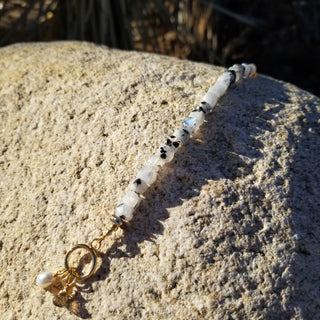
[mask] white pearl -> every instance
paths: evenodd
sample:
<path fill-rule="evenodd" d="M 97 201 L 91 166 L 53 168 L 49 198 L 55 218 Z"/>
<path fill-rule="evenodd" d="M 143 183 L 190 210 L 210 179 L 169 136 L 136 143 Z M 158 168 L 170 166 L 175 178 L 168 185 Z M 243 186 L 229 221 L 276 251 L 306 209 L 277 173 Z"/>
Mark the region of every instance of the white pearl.
<path fill-rule="evenodd" d="M 146 184 L 150 185 L 156 181 L 158 168 L 155 166 L 147 165 L 141 169 L 140 170 L 137 175 L 137 177 L 146 182 Z"/>
<path fill-rule="evenodd" d="M 133 218 L 133 214 L 134 208 L 123 204 L 121 204 L 116 207 L 115 212 L 116 216 L 123 218 L 123 216 L 125 220 L 129 221 Z"/>
<path fill-rule="evenodd" d="M 130 207 L 134 208 L 140 203 L 141 199 L 138 194 L 132 191 L 129 191 L 124 195 L 123 200 L 123 204 Z"/>
<path fill-rule="evenodd" d="M 43 272 L 39 274 L 36 279 L 36 284 L 41 287 L 44 288 L 48 287 L 52 283 L 53 279 L 53 276 L 51 272 Z"/>

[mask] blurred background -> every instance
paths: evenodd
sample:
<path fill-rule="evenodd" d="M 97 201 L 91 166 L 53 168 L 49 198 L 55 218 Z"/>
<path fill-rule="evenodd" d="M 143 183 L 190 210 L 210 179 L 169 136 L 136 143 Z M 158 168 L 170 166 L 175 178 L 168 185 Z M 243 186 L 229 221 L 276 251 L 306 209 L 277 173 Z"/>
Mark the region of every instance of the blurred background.
<path fill-rule="evenodd" d="M 283 0 L 130 0 L 0 0 L 0 47 L 18 42 L 65 40 L 84 40 L 106 45 L 111 47 L 130 50 L 139 50 L 164 54 L 190 60 L 212 63 L 217 65 L 228 66 L 238 62 L 255 62 L 260 72 L 291 83 L 320 96 L 320 0 L 301 1 Z"/>

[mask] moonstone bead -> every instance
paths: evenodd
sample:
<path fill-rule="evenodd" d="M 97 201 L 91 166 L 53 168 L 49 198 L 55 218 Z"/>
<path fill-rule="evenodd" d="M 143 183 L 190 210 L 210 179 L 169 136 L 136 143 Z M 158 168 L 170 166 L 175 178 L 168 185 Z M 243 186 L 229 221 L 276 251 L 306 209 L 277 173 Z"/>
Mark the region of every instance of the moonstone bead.
<path fill-rule="evenodd" d="M 137 179 L 133 181 L 129 187 L 130 190 L 134 192 L 139 194 L 143 194 L 148 188 L 148 186 L 144 181 L 140 179 Z"/>
<path fill-rule="evenodd" d="M 255 73 L 256 75 L 257 69 L 257 68 L 255 64 L 249 64 L 250 68 L 251 66 L 251 71 L 250 76 L 254 75 Z"/>
<path fill-rule="evenodd" d="M 226 70 L 228 71 L 224 71 L 229 74 L 230 78 L 230 81 L 229 86 L 236 82 L 236 72 L 233 70 Z"/>
<path fill-rule="evenodd" d="M 230 74 L 226 73 L 223 73 L 218 79 L 216 83 L 214 85 L 209 88 L 208 92 L 211 92 L 217 95 L 219 99 L 222 95 L 224 95 L 228 88 L 229 87 L 231 78 L 230 79 Z"/>
<path fill-rule="evenodd" d="M 196 131 L 199 126 L 197 119 L 192 117 L 189 117 L 185 119 L 183 123 L 183 128 L 189 132 L 191 134 L 192 134 Z"/>
<path fill-rule="evenodd" d="M 203 98 L 202 101 L 208 104 L 211 108 L 212 109 L 216 104 L 219 99 L 219 97 L 217 93 L 213 90 L 209 90 L 213 87 L 210 87 L 208 91 Z"/>
<path fill-rule="evenodd" d="M 39 274 L 36 279 L 36 284 L 41 287 L 44 288 L 48 287 L 52 283 L 53 279 L 53 276 L 51 272 L 43 272 Z"/>
<path fill-rule="evenodd" d="M 132 191 L 129 191 L 124 195 L 123 200 L 123 204 L 130 207 L 134 208 L 140 203 L 141 199 L 138 194 Z"/>
<path fill-rule="evenodd" d="M 171 161 L 173 159 L 176 148 L 172 146 L 166 145 L 159 147 L 157 154 L 166 162 L 166 163 Z"/>
<path fill-rule="evenodd" d="M 146 184 L 150 185 L 156 181 L 158 169 L 156 166 L 148 165 L 147 165 L 142 168 L 142 169 L 141 168 L 137 175 L 137 178 L 139 178 L 144 181 L 145 181 Z"/>
<path fill-rule="evenodd" d="M 247 77 L 248 77 L 255 74 L 257 69 L 256 70 L 256 66 L 257 65 L 253 64 L 242 63 L 242 67 L 243 66 L 245 70 L 244 71 L 244 75 L 242 76 Z"/>
<path fill-rule="evenodd" d="M 195 109 L 197 110 L 193 110 L 189 115 L 189 117 L 194 118 L 197 120 L 197 125 L 196 130 L 198 129 L 200 125 L 204 122 L 205 117 L 205 113 L 202 111 Z"/>
<path fill-rule="evenodd" d="M 160 153 L 158 152 L 152 156 L 148 159 L 146 164 L 152 166 L 159 167 L 163 166 L 166 162 L 165 159 L 161 158 Z"/>
<path fill-rule="evenodd" d="M 132 207 L 130 207 L 122 203 L 123 204 L 118 205 L 115 210 L 115 215 L 128 221 L 129 221 L 133 218 L 133 214 L 134 208 Z"/>
<path fill-rule="evenodd" d="M 196 107 L 196 110 L 200 110 L 201 111 L 202 109 L 205 114 L 209 113 L 212 109 L 210 105 L 207 103 L 203 101 Z"/>
<path fill-rule="evenodd" d="M 171 137 L 167 139 L 166 144 L 169 147 L 173 148 L 174 152 L 178 149 L 181 143 L 181 141 L 174 136 L 169 136 Z"/>
<path fill-rule="evenodd" d="M 251 66 L 250 66 L 246 63 L 242 63 L 242 65 L 244 68 L 244 72 L 243 77 L 245 77 L 245 78 L 250 76 L 251 70 Z"/>
<path fill-rule="evenodd" d="M 229 87 L 231 81 L 233 77 L 233 74 L 229 72 L 230 68 L 226 70 L 225 69 L 224 73 L 221 74 L 216 82 L 217 83 L 219 83 L 220 82 Z M 236 66 L 235 64 L 234 66 Z"/>
<path fill-rule="evenodd" d="M 244 66 L 239 64 L 236 64 L 231 67 L 227 69 L 229 70 L 233 70 L 234 71 L 236 75 L 236 79 L 235 80 L 236 82 L 243 78 L 243 77 L 245 73 L 245 68 Z"/>
<path fill-rule="evenodd" d="M 181 142 L 181 144 L 184 144 L 190 137 L 190 133 L 187 131 L 182 127 L 174 131 L 173 135 L 170 138 L 174 139 L 176 141 Z"/>

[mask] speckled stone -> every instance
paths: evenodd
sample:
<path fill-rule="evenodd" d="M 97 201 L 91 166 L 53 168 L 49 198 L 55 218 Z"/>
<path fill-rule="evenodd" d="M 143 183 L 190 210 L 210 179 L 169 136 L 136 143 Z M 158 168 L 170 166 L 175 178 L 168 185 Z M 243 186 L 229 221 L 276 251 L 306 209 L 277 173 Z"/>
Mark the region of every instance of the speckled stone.
<path fill-rule="evenodd" d="M 129 225 L 104 243 L 97 273 L 77 295 L 75 300 L 60 308 L 53 305 L 51 293 L 38 288 L 35 282 L 37 274 L 44 270 L 54 272 L 62 268 L 66 250 L 78 243 L 86 243 L 104 233 L 109 219 L 139 170 L 196 106 L 221 72 L 221 68 L 157 55 L 120 51 L 82 42 L 59 42 L 55 43 L 19 44 L 0 49 L 0 311 L 2 319 L 109 319 L 316 319 L 320 313 L 319 289 L 320 285 L 320 162 L 320 99 L 292 85 L 263 76 L 244 80 L 231 87 L 192 139 L 176 153 L 174 160 L 160 170 L 157 182 L 150 187 Z"/>

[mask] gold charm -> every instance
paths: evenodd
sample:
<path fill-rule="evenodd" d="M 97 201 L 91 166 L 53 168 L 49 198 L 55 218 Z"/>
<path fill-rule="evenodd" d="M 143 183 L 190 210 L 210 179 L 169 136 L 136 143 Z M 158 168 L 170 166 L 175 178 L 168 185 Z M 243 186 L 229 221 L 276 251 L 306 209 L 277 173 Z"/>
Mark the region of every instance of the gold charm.
<path fill-rule="evenodd" d="M 124 220 L 114 215 L 111 220 L 111 225 L 102 237 L 94 239 L 89 245 L 83 244 L 78 244 L 68 251 L 65 257 L 64 268 L 53 275 L 51 273 L 47 272 L 39 274 L 37 278 L 37 284 L 50 292 L 54 295 L 53 303 L 58 306 L 65 306 L 71 303 L 70 301 L 74 298 L 76 291 L 77 284 L 83 282 L 91 277 L 95 273 L 97 262 L 97 250 L 99 250 L 102 241 L 108 236 L 118 229 L 122 224 Z M 78 267 L 71 267 L 70 265 L 71 257 L 77 252 L 81 255 L 80 251 L 84 251 L 87 253 L 81 257 Z M 79 269 L 82 269 L 84 262 L 88 257 L 91 264 L 89 270 L 83 274 Z"/>

